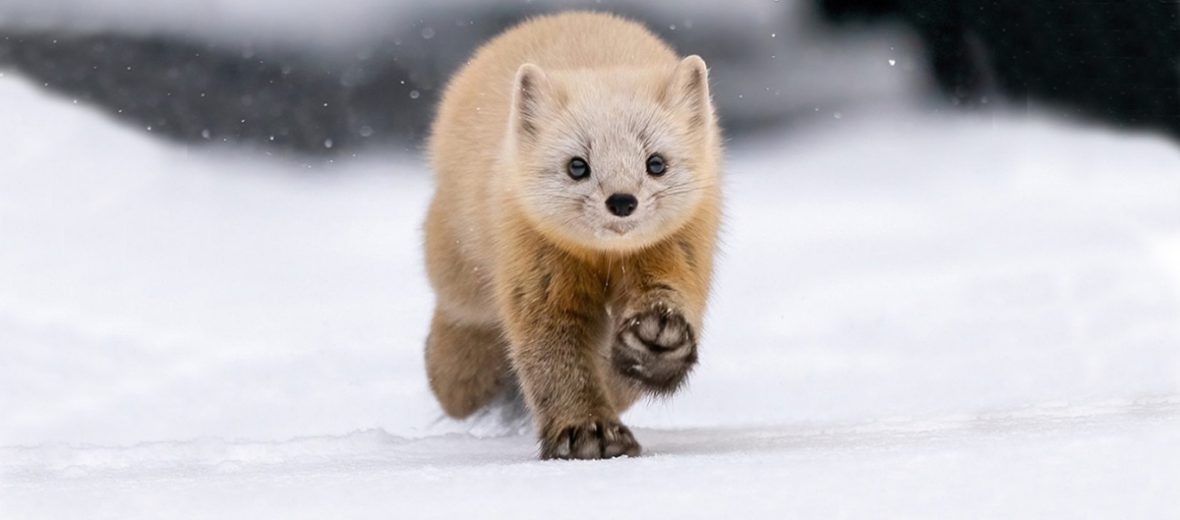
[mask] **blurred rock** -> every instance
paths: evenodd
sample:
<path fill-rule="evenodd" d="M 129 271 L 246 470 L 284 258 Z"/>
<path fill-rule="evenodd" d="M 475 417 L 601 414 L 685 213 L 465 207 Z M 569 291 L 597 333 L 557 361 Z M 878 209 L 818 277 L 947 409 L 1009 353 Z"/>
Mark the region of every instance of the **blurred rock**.
<path fill-rule="evenodd" d="M 292 150 L 330 154 L 356 149 L 369 141 L 385 144 L 416 140 L 429 111 L 428 100 L 416 99 L 408 73 L 389 55 L 364 56 L 348 61 L 318 61 L 310 56 L 240 47 L 235 48 L 163 37 L 136 37 L 110 34 L 81 36 L 41 34 L 7 35 L 0 44 L 0 63 L 6 62 L 51 90 L 100 107 L 118 119 L 130 122 L 154 134 L 181 141 L 260 145 L 276 151 Z"/>

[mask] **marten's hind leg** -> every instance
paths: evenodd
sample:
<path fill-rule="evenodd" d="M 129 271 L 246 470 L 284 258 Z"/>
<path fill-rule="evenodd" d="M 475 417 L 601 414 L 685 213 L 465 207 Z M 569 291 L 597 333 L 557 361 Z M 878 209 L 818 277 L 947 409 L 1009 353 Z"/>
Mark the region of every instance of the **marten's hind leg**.
<path fill-rule="evenodd" d="M 504 386 L 511 383 L 506 342 L 499 329 L 491 325 L 461 323 L 450 319 L 436 309 L 426 347 L 426 361 L 428 378 L 432 390 L 446 413 L 453 418 L 464 418 L 482 408 L 504 390 Z"/>

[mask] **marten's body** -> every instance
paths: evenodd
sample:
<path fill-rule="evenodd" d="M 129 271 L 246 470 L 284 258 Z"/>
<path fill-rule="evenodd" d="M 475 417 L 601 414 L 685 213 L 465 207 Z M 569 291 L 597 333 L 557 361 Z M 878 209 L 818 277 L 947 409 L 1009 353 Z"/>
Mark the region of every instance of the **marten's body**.
<path fill-rule="evenodd" d="M 447 414 L 462 418 L 484 406 L 516 378 L 536 422 L 544 458 L 597 458 L 639 454 L 639 446 L 618 416 L 645 392 L 667 394 L 678 388 L 695 362 L 719 222 L 720 136 L 709 95 L 705 64 L 695 56 L 680 60 L 667 45 L 639 25 L 606 14 L 574 13 L 532 19 L 492 40 L 454 77 L 445 93 L 429 144 L 438 187 L 425 224 L 427 266 L 438 299 L 425 354 L 431 386 Z"/>

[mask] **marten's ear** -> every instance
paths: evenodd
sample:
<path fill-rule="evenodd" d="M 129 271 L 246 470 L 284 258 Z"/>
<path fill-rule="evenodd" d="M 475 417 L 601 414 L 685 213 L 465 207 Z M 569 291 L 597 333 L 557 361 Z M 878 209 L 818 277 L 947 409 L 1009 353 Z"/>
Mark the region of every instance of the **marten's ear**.
<path fill-rule="evenodd" d="M 530 63 L 525 63 L 519 67 L 515 77 L 514 83 L 512 109 L 512 130 L 515 136 L 522 139 L 530 140 L 536 138 L 540 127 L 540 122 L 546 115 L 553 105 L 555 98 L 552 84 L 543 70 L 537 66 Z"/>
<path fill-rule="evenodd" d="M 671 106 L 687 112 L 690 127 L 695 130 L 704 130 L 714 123 L 714 111 L 709 91 L 707 67 L 703 59 L 696 55 L 692 55 L 682 59 L 675 68 L 664 93 L 664 99 Z"/>

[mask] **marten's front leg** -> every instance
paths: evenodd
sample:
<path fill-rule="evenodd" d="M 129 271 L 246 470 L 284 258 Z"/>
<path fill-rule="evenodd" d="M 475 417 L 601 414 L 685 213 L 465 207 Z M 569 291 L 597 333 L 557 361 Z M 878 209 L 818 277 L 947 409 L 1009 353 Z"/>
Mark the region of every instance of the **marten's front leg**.
<path fill-rule="evenodd" d="M 647 391 L 659 394 L 672 394 L 682 385 L 697 361 L 697 347 L 711 264 L 693 261 L 696 257 L 692 243 L 680 242 L 673 245 L 657 248 L 627 264 L 624 295 L 617 316 L 611 353 L 612 364 L 617 372 L 639 383 Z"/>
<path fill-rule="evenodd" d="M 619 422 L 618 413 L 607 392 L 600 369 L 598 346 L 606 329 L 605 296 L 601 282 L 574 260 L 550 249 L 547 254 L 514 258 L 512 268 L 497 281 L 500 302 L 505 311 L 504 320 L 510 340 L 510 358 L 539 431 L 542 459 L 596 459 L 639 454 L 640 448 L 630 431 Z"/>

